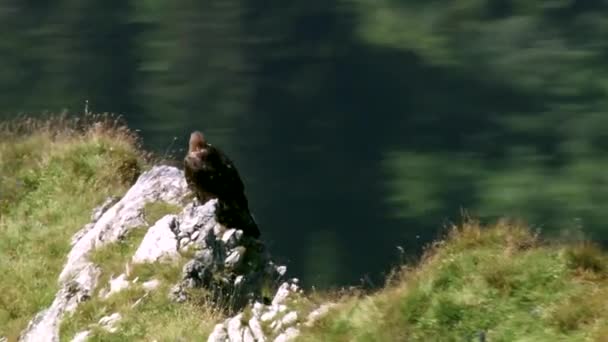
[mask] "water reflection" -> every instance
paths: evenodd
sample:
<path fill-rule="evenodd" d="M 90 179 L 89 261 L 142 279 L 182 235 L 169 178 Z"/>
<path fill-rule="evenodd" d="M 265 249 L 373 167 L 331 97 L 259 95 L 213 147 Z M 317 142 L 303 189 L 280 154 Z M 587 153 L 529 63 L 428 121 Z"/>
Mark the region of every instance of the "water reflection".
<path fill-rule="evenodd" d="M 4 33 L 0 48 L 4 68 L 0 71 L 0 110 L 4 119 L 22 112 L 56 111 L 66 108 L 79 113 L 89 99 L 92 110 L 123 113 L 132 128 L 140 130 L 146 148 L 181 160 L 190 130 L 200 129 L 235 161 L 246 184 L 252 210 L 272 251 L 310 286 L 355 284 L 368 275 L 367 283 L 381 284 L 382 273 L 398 260 L 397 246 L 414 255 L 451 220 L 457 220 L 464 208 L 487 219 L 508 215 L 523 217 L 553 236 L 579 229 L 598 241 L 605 241 L 606 168 L 606 87 L 604 6 L 556 4 L 550 8 L 508 2 L 496 8 L 491 1 L 437 6 L 434 2 L 373 0 L 297 1 L 287 5 L 282 1 L 215 0 L 202 2 L 118 1 L 89 1 L 54 4 L 43 1 L 4 1 L 0 6 L 0 24 Z"/>

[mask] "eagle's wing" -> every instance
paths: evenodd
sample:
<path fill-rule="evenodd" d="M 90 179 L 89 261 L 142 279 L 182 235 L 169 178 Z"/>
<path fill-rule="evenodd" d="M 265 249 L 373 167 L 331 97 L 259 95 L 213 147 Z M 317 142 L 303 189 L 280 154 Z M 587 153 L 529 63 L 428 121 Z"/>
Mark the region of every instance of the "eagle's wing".
<path fill-rule="evenodd" d="M 217 158 L 217 170 L 218 184 L 221 188 L 221 192 L 232 200 L 245 209 L 249 207 L 244 192 L 244 185 L 235 165 L 221 150 L 214 148 L 214 154 Z"/>

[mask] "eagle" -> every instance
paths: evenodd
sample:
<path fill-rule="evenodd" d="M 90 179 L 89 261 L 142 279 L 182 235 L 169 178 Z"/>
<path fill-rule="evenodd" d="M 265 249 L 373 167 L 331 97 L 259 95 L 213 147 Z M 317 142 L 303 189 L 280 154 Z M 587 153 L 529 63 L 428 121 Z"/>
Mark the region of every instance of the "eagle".
<path fill-rule="evenodd" d="M 190 136 L 188 153 L 184 159 L 184 170 L 185 178 L 189 188 L 193 191 L 199 201 L 204 203 L 213 198 L 217 198 L 216 213 L 219 222 L 229 227 L 243 230 L 244 234 L 258 239 L 260 232 L 250 213 L 243 182 L 233 162 L 218 148 L 210 144 L 200 131 L 193 131 Z"/>

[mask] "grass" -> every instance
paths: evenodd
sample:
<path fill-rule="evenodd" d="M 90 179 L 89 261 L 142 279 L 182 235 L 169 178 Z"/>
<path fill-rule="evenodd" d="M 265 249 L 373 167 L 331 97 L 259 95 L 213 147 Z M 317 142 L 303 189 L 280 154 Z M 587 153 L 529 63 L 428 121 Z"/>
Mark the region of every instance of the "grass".
<path fill-rule="evenodd" d="M 80 331 L 91 330 L 90 341 L 117 341 L 150 340 L 156 339 L 161 341 L 192 340 L 201 340 L 210 334 L 215 324 L 222 316 L 220 312 L 206 300 L 206 291 L 193 289 L 188 291 L 190 300 L 182 305 L 171 301 L 168 296 L 170 287 L 180 281 L 182 268 L 185 262 L 193 256 L 194 250 L 181 251 L 182 258 L 176 263 L 157 262 L 153 263 L 131 264 L 130 260 L 141 242 L 147 230 L 143 226 L 131 230 L 123 239 L 92 251 L 88 258 L 102 269 L 99 284 L 91 299 L 81 304 L 74 313 L 63 319 L 60 329 L 60 341 L 69 341 Z M 167 214 L 174 214 L 180 211 L 180 207 L 164 202 L 151 202 L 144 207 L 144 216 L 150 226 Z M 100 291 L 108 288 L 108 280 L 126 272 L 127 278 L 131 283 L 128 289 L 116 293 L 105 299 L 99 296 Z M 102 317 L 110 315 L 118 311 L 122 316 L 117 333 L 110 333 L 102 329 L 96 324 Z M 160 281 L 159 288 L 148 293 L 140 284 L 153 278 Z"/>
<path fill-rule="evenodd" d="M 134 308 L 124 305 L 113 312 L 126 312 L 120 322 L 116 333 L 110 333 L 98 328 L 94 329 L 90 341 L 154 341 L 204 341 L 212 331 L 214 326 L 218 321 L 218 315 L 211 305 L 190 302 L 179 304 L 170 301 L 167 296 L 168 287 L 162 287 L 152 293 Z M 122 294 L 117 294 L 115 300 L 122 304 L 129 304 L 136 298 L 142 298 L 135 296 L 127 297 L 136 291 L 126 292 Z M 111 314 L 110 310 L 106 311 Z"/>
<path fill-rule="evenodd" d="M 109 196 L 119 196 L 125 193 L 144 167 L 150 164 L 150 156 L 140 150 L 138 140 L 120 121 L 109 115 L 88 115 L 74 120 L 60 115 L 42 120 L 23 119 L 1 124 L 0 129 L 0 273 L 11 276 L 0 277 L 0 335 L 14 341 L 36 313 L 51 303 L 58 289 L 57 278 L 70 247 L 69 243 L 72 235 L 90 221 L 91 211 Z M 147 231 L 141 227 L 133 230 L 121 240 L 92 252 L 89 256 L 102 270 L 99 286 L 90 300 L 78 307 L 77 314 L 63 320 L 61 332 L 62 340 L 70 338 L 77 332 L 85 329 L 105 315 L 120 311 L 123 315 L 120 332 L 110 336 L 104 331 L 93 328 L 92 340 L 124 340 L 145 339 L 151 335 L 161 340 L 196 339 L 208 335 L 218 316 L 212 306 L 204 303 L 204 294 L 190 293 L 194 300 L 184 304 L 175 304 L 167 298 L 168 287 L 179 280 L 182 265 L 146 264 L 132 266 L 129 279 L 140 278 L 137 284 L 104 300 L 99 297 L 99 291 L 107 286 L 109 279 L 125 272 L 125 266 Z M 164 215 L 177 212 L 179 207 L 164 203 L 149 203 L 144 210 L 145 219 L 152 224 Z M 146 294 L 140 283 L 153 277 L 161 281 L 160 289 L 149 294 L 135 307 L 130 307 Z M 193 252 L 185 251 L 185 258 Z"/>
<path fill-rule="evenodd" d="M 298 341 L 457 341 L 474 340 L 483 331 L 488 341 L 604 341 L 608 328 L 608 288 L 606 264 L 608 257 L 597 247 L 588 243 L 569 246 L 543 243 L 523 225 L 503 222 L 485 229 L 475 222 L 468 222 L 451 230 L 446 239 L 429 248 L 417 267 L 402 266 L 384 288 L 372 294 L 348 297 L 312 328 L 305 328 Z"/>
<path fill-rule="evenodd" d="M 89 260 L 100 267 L 101 273 L 98 284 L 93 295 L 96 296 L 102 288 L 106 287 L 110 278 L 114 278 L 126 272 L 126 265 L 139 246 L 147 230 L 143 227 L 137 227 L 129 231 L 127 235 L 117 242 L 108 244 L 97 249 L 93 250 L 89 253 Z"/>
<path fill-rule="evenodd" d="M 156 202 L 150 202 L 145 204 L 144 211 L 144 216 L 145 220 L 148 224 L 152 225 L 160 219 L 165 216 L 171 214 L 178 214 L 182 209 L 180 206 L 162 201 L 158 201 Z"/>
<path fill-rule="evenodd" d="M 0 273 L 4 275 L 0 279 L 0 336 L 7 336 L 12 342 L 36 313 L 51 303 L 58 288 L 57 278 L 69 249 L 70 237 L 90 220 L 91 210 L 109 196 L 123 194 L 136 178 L 145 165 L 144 154 L 139 150 L 137 138 L 117 119 L 109 115 L 87 115 L 78 119 L 70 119 L 65 116 L 57 116 L 39 120 L 22 119 L 0 124 Z"/>
<path fill-rule="evenodd" d="M 64 318 L 60 330 L 60 341 L 70 341 L 76 333 L 85 330 L 91 330 L 90 341 L 122 341 L 145 340 L 173 341 L 182 340 L 186 341 L 203 340 L 210 334 L 215 324 L 223 318 L 222 313 L 207 301 L 207 294 L 204 290 L 192 289 L 188 290 L 189 300 L 185 303 L 178 304 L 169 299 L 168 294 L 171 286 L 179 282 L 183 265 L 189 258 L 190 251 L 186 251 L 178 263 L 164 263 L 158 262 L 132 265 L 127 278 L 131 283 L 128 289 L 116 293 L 104 300 L 98 294 L 103 287 L 107 287 L 107 282 L 112 274 L 116 276 L 123 272 L 140 239 L 135 236 L 128 239 L 133 242 L 119 242 L 105 246 L 92 254 L 91 258 L 100 262 L 102 273 L 100 285 L 90 300 L 81 304 L 74 313 Z M 117 333 L 109 333 L 95 324 L 103 317 L 117 312 L 122 315 Z M 148 293 L 141 285 L 144 281 L 155 279 L 160 281 L 159 287 Z"/>

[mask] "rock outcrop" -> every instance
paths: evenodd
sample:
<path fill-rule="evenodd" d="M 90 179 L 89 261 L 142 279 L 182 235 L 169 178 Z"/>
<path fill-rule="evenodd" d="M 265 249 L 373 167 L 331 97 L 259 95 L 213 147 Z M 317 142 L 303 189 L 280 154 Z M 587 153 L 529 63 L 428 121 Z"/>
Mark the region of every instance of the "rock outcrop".
<path fill-rule="evenodd" d="M 216 200 L 212 199 L 203 205 L 189 203 L 179 215 L 167 215 L 150 228 L 133 258 L 133 262 L 154 262 L 161 258 L 169 260 L 179 257 L 179 252 L 194 250 L 194 257 L 183 266 L 181 282 L 172 287 L 171 296 L 177 301 L 184 301 L 187 297 L 185 289 L 203 287 L 211 291 L 213 299 L 219 304 L 233 310 L 241 308 L 247 303 L 253 300 L 264 300 L 261 293 L 265 284 L 280 284 L 286 268 L 274 265 L 263 244 L 257 239 L 245 236 L 241 230 L 225 227 L 217 222 L 215 216 Z"/>
<path fill-rule="evenodd" d="M 287 302 L 298 300 L 302 295 L 295 279 L 286 280 L 286 267 L 274 264 L 264 246 L 258 239 L 244 235 L 237 227 L 227 227 L 217 222 L 217 199 L 210 200 L 203 204 L 187 203 L 188 189 L 182 172 L 174 167 L 157 166 L 141 175 L 135 184 L 120 200 L 110 199 L 94 210 L 91 222 L 72 238 L 72 249 L 68 256 L 66 264 L 59 277 L 60 289 L 50 307 L 37 315 L 22 334 L 20 341 L 54 342 L 59 340 L 59 326 L 65 314 L 74 312 L 80 303 L 90 299 L 95 289 L 102 288 L 97 294 L 103 299 L 126 289 L 138 280 L 128 280 L 129 268 L 131 264 L 154 262 L 174 262 L 186 255 L 190 256 L 183 266 L 181 279 L 172 287 L 167 295 L 176 302 L 187 301 L 191 288 L 205 288 L 211 299 L 220 307 L 238 314 L 216 326 L 208 341 L 265 341 L 269 340 L 286 341 L 297 335 L 302 324 L 315 318 L 311 314 L 304 320 L 296 310 L 288 309 Z M 131 230 L 148 228 L 141 243 L 125 267 L 128 273 L 109 278 L 109 284 L 99 284 L 100 268 L 89 260 L 88 255 L 92 250 L 121 239 Z M 161 201 L 182 207 L 179 213 L 166 215 L 155 222 L 145 222 L 144 211 L 146 204 Z M 99 319 L 98 326 L 111 332 L 116 330 L 121 319 L 120 312 Z M 152 279 L 140 285 L 147 291 L 156 291 L 159 286 L 159 280 Z M 86 341 L 91 332 L 87 330 L 74 335 L 73 341 Z M 263 294 L 276 292 L 273 298 L 265 298 Z M 245 320 L 244 311 L 251 311 L 251 317 Z"/>
<path fill-rule="evenodd" d="M 299 302 L 305 301 L 302 291 L 297 284 L 298 279 L 291 279 L 281 284 L 271 302 L 267 304 L 256 302 L 252 303 L 246 311 L 248 319 L 245 317 L 245 313 L 241 312 L 223 322 L 216 325 L 207 342 L 263 342 L 267 341 L 282 342 L 290 341 L 300 334 L 300 329 L 304 326 L 311 326 L 314 321 L 326 313 L 335 304 L 331 303 L 324 304 L 302 317 L 302 313 L 297 310 Z"/>
<path fill-rule="evenodd" d="M 181 204 L 188 192 L 186 183 L 182 172 L 176 168 L 165 166 L 158 166 L 142 174 L 137 181 L 125 195 L 117 202 L 113 199 L 107 201 L 100 207 L 94 210 L 92 217 L 92 222 L 88 224 L 72 238 L 72 248 L 68 256 L 67 261 L 59 277 L 60 289 L 55 299 L 49 308 L 39 313 L 30 323 L 20 337 L 20 341 L 30 342 L 58 341 L 60 322 L 66 312 L 73 312 L 79 303 L 88 299 L 97 284 L 99 273 L 98 267 L 88 260 L 87 253 L 106 244 L 115 242 L 133 228 L 145 225 L 145 221 L 142 214 L 147 203 L 161 201 L 176 204 Z"/>

